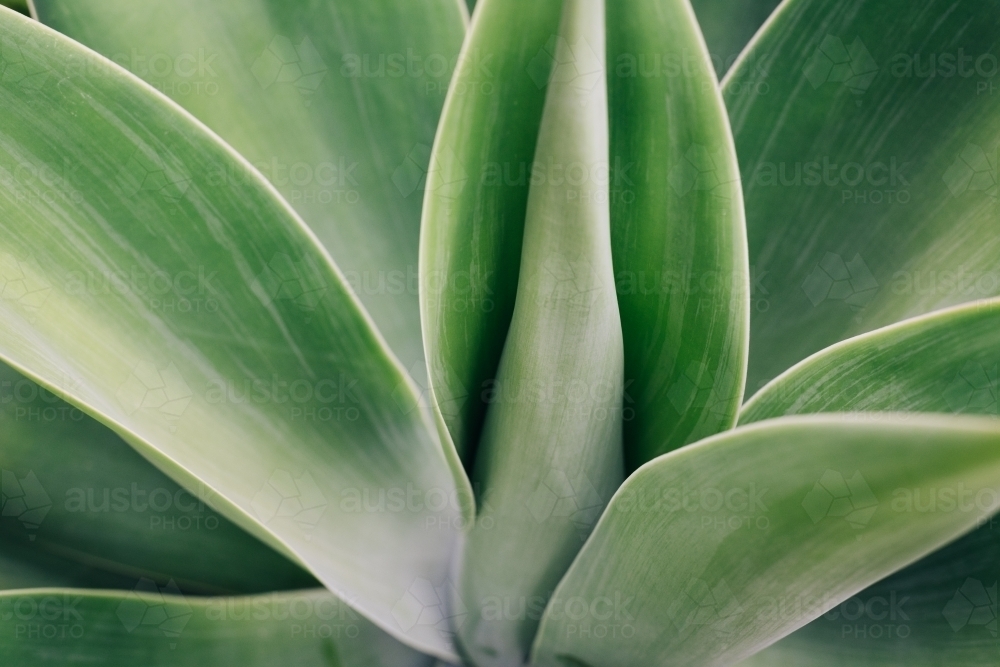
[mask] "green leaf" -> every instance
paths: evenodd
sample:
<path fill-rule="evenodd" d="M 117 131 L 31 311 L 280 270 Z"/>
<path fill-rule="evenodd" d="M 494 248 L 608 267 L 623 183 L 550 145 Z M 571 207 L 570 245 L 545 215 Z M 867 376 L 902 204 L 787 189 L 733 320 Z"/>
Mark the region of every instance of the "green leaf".
<path fill-rule="evenodd" d="M 237 525 L 308 568 L 326 586 L 392 634 L 442 656 L 452 656 L 448 638 L 431 625 L 416 623 L 407 604 L 412 586 L 443 580 L 464 504 L 430 421 L 416 405 L 416 390 L 390 354 L 332 262 L 296 215 L 257 172 L 186 113 L 115 65 L 35 22 L 0 8 L 0 37 L 4 42 L 0 98 L 5 117 L 0 143 L 0 259 L 5 285 L 0 304 L 0 358 L 108 426 L 178 483 L 210 494 L 209 504 Z M 211 182 L 213 172 L 234 175 L 224 183 Z"/>
<path fill-rule="evenodd" d="M 720 78 L 730 69 L 754 34 L 779 4 L 781 0 L 742 0 L 735 2 L 728 0 L 691 0 L 691 4 L 697 16 L 701 30 L 705 38 L 715 70 Z"/>
<path fill-rule="evenodd" d="M 989 4 L 894 0 L 791 0 L 783 4 L 725 80 L 723 86 L 743 173 L 753 285 L 749 389 L 751 393 L 798 361 L 845 338 L 934 310 L 1000 294 L 1000 238 L 997 234 L 998 196 L 997 120 L 994 95 L 1000 16 Z"/>
<path fill-rule="evenodd" d="M 878 411 L 981 414 L 997 416 L 997 364 L 1000 359 L 1000 300 L 989 300 L 932 313 L 849 339 L 809 357 L 771 382 L 746 404 L 741 412 L 740 423 L 745 424 L 786 415 L 826 412 L 861 412 Z"/>
<path fill-rule="evenodd" d="M 1000 556 L 1000 527 L 995 516 L 983 526 L 956 542 L 866 589 L 778 643 L 741 663 L 745 667 L 928 667 L 934 666 L 975 667 L 996 664 L 1000 651 L 997 640 L 993 635 Z"/>
<path fill-rule="evenodd" d="M 484 0 L 479 6 L 442 117 L 428 176 L 421 245 L 421 308 L 434 407 L 467 467 L 471 469 L 487 406 L 489 384 L 496 374 L 513 312 L 522 247 L 525 215 L 546 86 L 553 55 L 549 41 L 558 29 L 560 2 L 541 2 L 528 5 L 501 0 Z"/>
<path fill-rule="evenodd" d="M 968 413 L 997 416 L 997 364 L 1000 359 L 1000 301 L 995 300 L 927 315 L 847 340 L 798 364 L 764 388 L 743 409 L 741 424 L 784 414 L 842 411 L 892 411 Z M 943 664 L 976 665 L 993 663 L 999 652 L 990 624 L 995 617 L 986 613 L 996 604 L 989 592 L 1000 574 L 1000 535 L 994 518 L 971 534 L 869 588 L 750 661 L 750 665 L 877 665 L 881 667 Z M 982 500 L 939 489 L 920 495 L 908 491 L 894 494 L 893 505 L 925 513 Z M 976 600 L 985 595 L 985 610 L 976 612 Z"/>
<path fill-rule="evenodd" d="M 790 417 L 742 427 L 656 459 L 633 474 L 620 489 L 548 605 L 533 652 L 538 666 L 569 664 L 573 658 L 593 667 L 662 664 L 732 664 L 800 627 L 875 582 L 969 530 L 996 510 L 1000 485 L 1000 422 L 979 417 L 892 415 L 833 415 Z M 921 491 L 962 488 L 985 494 L 992 502 L 951 512 L 921 513 L 904 511 L 891 501 L 898 489 Z"/>
<path fill-rule="evenodd" d="M 747 342 L 747 270 L 739 177 L 725 114 L 695 21 L 684 3 L 656 1 L 611 4 L 607 14 L 611 171 L 605 176 L 612 213 L 612 245 L 626 354 L 625 440 L 628 464 L 631 469 L 661 453 L 732 426 L 741 398 Z M 572 177 L 570 165 L 541 163 L 534 154 L 543 85 L 554 54 L 554 3 L 534 8 L 530 15 L 509 2 L 484 3 L 471 31 L 464 69 L 460 70 L 443 117 L 428 188 L 422 259 L 425 333 L 436 404 L 467 465 L 471 464 L 489 394 L 513 305 L 527 194 L 531 183 Z M 485 53 L 498 62 L 497 75 L 489 84 L 495 95 L 475 94 L 485 85 L 474 61 Z M 684 76 L 667 76 L 672 63 L 684 61 Z M 660 76 L 648 77 L 648 63 L 660 68 Z"/>
<path fill-rule="evenodd" d="M 468 661 L 478 666 L 518 664 L 526 658 L 538 623 L 537 615 L 503 613 L 513 605 L 541 606 L 575 556 L 610 496 L 622 481 L 621 413 L 623 374 L 622 334 L 613 277 L 607 180 L 608 160 L 608 111 L 605 83 L 605 25 L 603 0 L 565 0 L 557 33 L 549 42 L 553 59 L 535 158 L 538 164 L 577 166 L 581 179 L 538 178 L 532 183 L 528 200 L 516 304 L 492 394 L 473 477 L 483 494 L 479 514 L 465 546 L 459 587 L 460 603 L 469 612 L 458 634 L 462 651 Z M 485 21 L 491 0 L 485 0 L 476 21 Z"/>
<path fill-rule="evenodd" d="M 314 578 L 213 511 L 197 493 L 188 493 L 135 452 L 111 430 L 0 363 L 0 468 L 5 502 L 0 524 L 0 557 L 32 562 L 30 584 L 4 571 L 0 587 L 11 588 L 64 585 L 112 588 L 110 572 L 132 584 L 140 574 L 162 582 L 173 579 L 188 593 L 249 593 L 316 586 Z M 89 580 L 81 575 L 66 582 L 64 567 L 70 572 L 86 569 L 93 575 Z"/>
<path fill-rule="evenodd" d="M 726 115 L 706 51 L 688 3 L 681 0 L 633 0 L 608 3 L 608 51 L 612 170 L 611 183 L 612 243 L 624 341 L 626 382 L 625 425 L 626 468 L 632 470 L 660 454 L 732 427 L 742 399 L 748 340 L 748 269 L 739 171 Z M 671 73 L 676 63 L 683 63 L 683 71 Z"/>
<path fill-rule="evenodd" d="M 433 660 L 398 643 L 325 591 L 229 598 L 185 598 L 172 583 L 161 587 L 149 580 L 142 580 L 128 593 L 86 591 L 74 589 L 37 589 L 0 593 L 0 658 L 7 664 L 80 664 L 169 666 L 210 664 L 220 667 L 268 667 L 278 664 L 294 667 L 368 667 L 375 665 L 390 667 L 429 667 Z"/>
<path fill-rule="evenodd" d="M 273 183 L 319 237 L 405 367 L 422 379 L 423 369 L 417 289 L 417 258 L 421 204 L 428 156 L 447 88 L 465 33 L 462 0 L 289 2 L 281 0 L 206 2 L 195 0 L 150 0 L 137 12 L 131 0 L 106 0 L 82 3 L 75 0 L 40 0 L 35 4 L 41 21 L 105 55 L 173 98 L 237 149 Z M 241 176 L 221 171 L 221 164 L 206 176 L 217 183 Z"/>

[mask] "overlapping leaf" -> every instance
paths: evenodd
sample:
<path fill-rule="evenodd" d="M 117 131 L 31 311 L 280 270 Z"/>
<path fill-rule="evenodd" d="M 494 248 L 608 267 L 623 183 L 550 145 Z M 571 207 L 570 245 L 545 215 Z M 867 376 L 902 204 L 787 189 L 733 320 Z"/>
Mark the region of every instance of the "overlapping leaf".
<path fill-rule="evenodd" d="M 996 616 L 995 582 L 1000 574 L 1000 539 L 994 517 L 969 535 L 854 596 L 798 632 L 751 660 L 750 665 L 933 665 L 977 665 L 993 663 L 1000 651 L 993 633 Z M 1000 359 L 1000 303 L 994 300 L 928 315 L 851 339 L 807 359 L 772 382 L 745 406 L 740 422 L 747 423 L 785 414 L 842 411 L 893 411 L 970 413 L 997 417 L 997 364 Z M 990 501 L 969 489 L 940 488 L 920 490 L 902 489 L 892 497 L 893 507 L 918 513 L 954 512 Z"/>
<path fill-rule="evenodd" d="M 109 426 L 176 481 L 190 489 L 208 488 L 214 509 L 281 552 L 304 564 L 325 584 L 388 631 L 430 651 L 450 656 L 449 640 L 406 605 L 412 587 L 442 580 L 461 519 L 456 483 L 417 403 L 414 388 L 394 361 L 329 258 L 274 190 L 241 158 L 181 110 L 118 67 L 35 22 L 3 9 L 0 33 L 4 43 L 0 96 L 5 118 L 0 135 L 0 228 L 4 290 L 0 305 L 0 357 Z M 222 185 L 208 178 L 216 172 L 237 175 Z"/>
<path fill-rule="evenodd" d="M 164 583 L 173 579 L 184 593 L 249 593 L 317 586 L 315 580 L 301 569 L 245 533 L 210 508 L 211 496 L 187 492 L 145 460 L 109 429 L 7 367 L 0 364 L 0 493 L 0 556 L 7 565 L 0 570 L 0 589 L 67 585 L 100 588 L 133 587 L 140 576 Z"/>
<path fill-rule="evenodd" d="M 621 421 L 623 373 L 622 331 L 614 288 L 607 181 L 608 155 L 608 119 L 604 61 L 605 27 L 603 0 L 566 0 L 554 40 L 554 57 L 538 137 L 535 163 L 578 168 L 582 180 L 543 178 L 533 180 L 528 199 L 516 305 L 491 396 L 473 478 L 481 490 L 482 504 L 464 551 L 457 603 L 470 610 L 459 635 L 462 651 L 474 665 L 505 665 L 525 661 L 538 624 L 538 611 L 562 576 L 623 476 Z M 503 611 L 524 600 L 520 613 Z M 483 21 L 491 0 L 486 0 L 478 20 Z M 594 61 L 580 61 L 582 54 L 593 55 Z"/>
<path fill-rule="evenodd" d="M 689 4 L 681 0 L 633 0 L 608 3 L 608 72 L 612 159 L 609 188 L 612 216 L 612 245 L 625 348 L 625 442 L 627 467 L 631 470 L 660 454 L 732 427 L 742 398 L 747 353 L 749 288 L 741 188 L 730 131 L 707 53 Z"/>
<path fill-rule="evenodd" d="M 895 0 L 791 0 L 783 4 L 723 84 L 743 175 L 753 284 L 749 393 L 808 355 L 845 338 L 943 307 L 994 296 L 1000 291 L 1000 238 L 997 234 L 997 148 L 1000 138 L 992 91 L 997 82 L 1000 16 L 990 4 Z"/>
<path fill-rule="evenodd" d="M 616 495 L 596 529 L 550 601 L 533 651 L 538 665 L 588 664 L 594 667 L 660 664 L 732 664 L 807 623 L 880 579 L 969 530 L 996 510 L 1000 489 L 1000 422 L 977 417 L 890 414 L 789 417 L 744 427 L 656 459 L 633 474 Z M 962 488 L 985 497 L 988 502 L 932 513 L 909 512 L 892 501 L 900 489 L 918 492 Z"/>
<path fill-rule="evenodd" d="M 725 0 L 691 0 L 691 4 L 697 16 L 700 28 L 705 37 L 714 67 L 719 77 L 723 76 L 736 61 L 744 48 L 758 29 L 768 18 L 781 0 L 741 0 L 735 3 Z"/>
<path fill-rule="evenodd" d="M 390 667 L 428 667 L 434 660 L 398 643 L 325 591 L 230 598 L 185 598 L 170 584 L 160 587 L 148 579 L 127 593 L 96 592 L 71 589 L 34 589 L 0 594 L 0 655 L 6 664 L 86 664 L 98 662 L 109 666 L 213 664 L 222 667 L 268 667 L 278 664 L 300 667 L 368 667 L 375 664 Z"/>
<path fill-rule="evenodd" d="M 431 143 L 464 33 L 462 0 L 289 2 L 280 0 L 213 2 L 162 0 L 144 2 L 140 12 L 131 0 L 40 0 L 34 4 L 40 20 L 117 62 L 178 102 L 237 149 L 269 179 L 319 237 L 405 367 L 419 380 L 423 375 L 417 290 L 417 254 L 421 206 Z M 220 186 L 243 174 L 218 169 L 205 177 Z"/>
<path fill-rule="evenodd" d="M 421 301 L 425 341 L 434 407 L 467 467 L 471 467 L 488 402 L 489 382 L 494 380 L 513 311 L 523 240 L 524 222 L 547 80 L 552 67 L 561 3 L 534 3 L 528 6 L 503 0 L 485 0 L 477 11 L 441 122 L 428 179 L 421 243 Z"/>

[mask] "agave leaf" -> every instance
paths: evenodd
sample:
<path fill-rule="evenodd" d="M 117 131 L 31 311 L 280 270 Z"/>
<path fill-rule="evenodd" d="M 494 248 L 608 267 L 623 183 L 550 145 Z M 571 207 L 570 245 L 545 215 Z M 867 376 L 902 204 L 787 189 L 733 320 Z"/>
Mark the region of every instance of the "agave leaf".
<path fill-rule="evenodd" d="M 810 357 L 773 381 L 743 408 L 741 424 L 784 414 L 842 411 L 893 411 L 966 413 L 997 416 L 997 363 L 1000 359 L 1000 302 L 995 300 L 934 313 L 850 339 Z M 874 585 L 748 662 L 752 665 L 878 665 L 882 667 L 941 664 L 958 665 L 990 664 L 996 660 L 999 648 L 992 634 L 1000 556 L 1000 534 L 995 517 L 967 536 Z M 978 499 L 939 489 L 918 496 L 909 491 L 893 494 L 893 504 L 921 512 L 944 511 Z"/>
<path fill-rule="evenodd" d="M 993 633 L 996 618 L 997 582 L 1000 575 L 1000 526 L 995 516 L 973 532 L 929 556 L 858 593 L 788 637 L 740 664 L 746 667 L 927 667 L 941 665 L 972 667 L 996 664 L 1000 649 Z M 958 495 L 946 495 L 935 498 L 946 509 L 958 500 Z M 934 495 L 923 493 L 921 511 L 933 511 L 930 499 Z"/>
<path fill-rule="evenodd" d="M 114 432 L 7 367 L 0 364 L 0 419 L 5 424 L 0 436 L 0 489 L 3 495 L 0 523 L 0 557 L 31 562 L 32 584 L 4 570 L 0 588 L 66 585 L 109 588 L 112 572 L 132 586 L 140 575 L 164 582 L 173 578 L 185 593 L 249 593 L 318 586 L 311 576 L 216 513 L 195 493 L 189 493 L 142 458 Z M 67 583 L 63 566 L 71 572 L 88 570 L 94 578 L 77 577 Z M 54 563 L 39 565 L 38 560 Z"/>
<path fill-rule="evenodd" d="M 522 247 L 525 215 L 541 116 L 559 20 L 560 2 L 517 3 L 506 0 L 484 0 L 477 10 L 461 62 L 444 109 L 428 176 L 421 244 L 421 303 L 426 353 L 435 410 L 467 466 L 471 468 L 488 401 L 489 380 L 494 380 L 513 311 Z"/>
<path fill-rule="evenodd" d="M 626 353 L 626 452 L 632 468 L 659 454 L 733 425 L 742 392 L 747 330 L 746 305 L 748 286 L 739 177 L 726 118 L 694 19 L 684 3 L 655 1 L 610 4 L 607 27 L 612 161 L 606 179 L 612 211 L 613 252 Z M 546 164 L 532 158 L 541 92 L 555 45 L 550 39 L 555 2 L 526 13 L 511 3 L 486 3 L 471 32 L 467 54 L 500 53 L 497 96 L 470 94 L 482 83 L 470 57 L 455 81 L 438 140 L 426 207 L 422 258 L 425 334 L 437 407 L 466 462 L 471 460 L 489 395 L 484 390 L 494 374 L 512 307 L 525 201 L 530 183 L 573 176 L 565 164 Z M 670 76 L 671 63 L 684 62 L 683 76 Z M 510 24 L 517 24 L 518 44 L 509 45 Z M 650 63 L 659 68 L 653 78 L 646 71 Z"/>
<path fill-rule="evenodd" d="M 878 411 L 980 414 L 997 416 L 997 364 L 1000 359 L 1000 300 L 987 300 L 925 315 L 849 339 L 816 354 L 793 367 L 771 382 L 743 407 L 739 423 L 745 424 L 786 415 L 826 412 L 859 412 Z"/>
<path fill-rule="evenodd" d="M 634 0 L 608 3 L 608 54 L 612 168 L 610 190 L 614 263 L 625 348 L 626 398 L 624 417 L 627 468 L 631 470 L 660 454 L 734 426 L 744 386 L 748 335 L 749 281 L 739 172 L 725 111 L 696 21 L 684 0 Z"/>
<path fill-rule="evenodd" d="M 740 428 L 658 458 L 638 470 L 622 486 L 548 605 L 534 648 L 535 664 L 642 665 L 670 663 L 693 665 L 732 664 L 809 622 L 869 585 L 964 533 L 995 510 L 1000 492 L 1000 423 L 979 417 L 892 415 L 816 415 L 784 418 Z M 986 493 L 991 502 L 955 512 L 922 513 L 901 511 L 890 502 L 896 489 L 960 488 Z"/>
<path fill-rule="evenodd" d="M 0 100 L 5 116 L 0 142 L 0 253 L 5 284 L 0 303 L 0 358 L 111 428 L 187 489 L 206 489 L 209 504 L 239 526 L 305 566 L 329 588 L 387 630 L 433 652 L 451 656 L 448 640 L 433 626 L 417 623 L 408 604 L 411 586 L 442 579 L 462 517 L 455 481 L 412 386 L 320 245 L 272 187 L 240 157 L 185 112 L 117 66 L 63 36 L 7 10 L 0 10 L 0 35 L 5 45 Z M 224 184 L 212 183 L 206 175 L 219 170 L 240 176 Z"/>
<path fill-rule="evenodd" d="M 367 667 L 375 665 L 390 667 L 429 667 L 432 659 L 400 644 L 325 591 L 314 591 L 228 598 L 185 598 L 172 583 L 162 586 L 144 579 L 129 593 L 72 589 L 35 589 L 0 593 L 0 656 L 6 664 L 37 664 L 56 661 L 60 664 L 95 663 L 117 666 L 217 665 L 221 667 L 263 667 L 278 664 L 296 667 Z"/>
<path fill-rule="evenodd" d="M 845 338 L 934 310 L 1000 294 L 1000 235 L 996 234 L 998 209 L 998 133 L 994 96 L 1000 15 L 987 3 L 953 3 L 947 0 L 791 0 L 780 7 L 723 83 L 744 180 L 750 260 L 754 284 L 748 389 L 752 392 L 801 359 Z"/>
<path fill-rule="evenodd" d="M 462 651 L 474 665 L 507 665 L 526 659 L 538 620 L 537 616 L 503 614 L 514 603 L 541 606 L 574 557 L 607 501 L 622 480 L 621 402 L 623 378 L 622 334 L 614 286 L 606 179 L 590 176 L 573 183 L 570 179 L 538 179 L 531 187 L 527 207 L 517 300 L 488 410 L 473 476 L 483 496 L 476 524 L 468 536 L 459 586 L 460 602 L 470 613 L 458 633 Z M 605 28 L 603 0 L 565 0 L 556 37 L 554 59 L 539 134 L 536 161 L 542 164 L 577 165 L 585 176 L 608 172 L 608 126 L 604 60 Z M 490 0 L 486 0 L 477 18 L 484 21 Z"/>
<path fill-rule="evenodd" d="M 139 12 L 130 0 L 41 0 L 35 3 L 38 19 L 117 62 L 175 100 L 225 139 L 270 179 L 321 240 L 405 367 L 422 379 L 423 369 L 417 289 L 417 257 L 421 204 L 429 153 L 447 87 L 465 33 L 462 0 L 290 2 L 275 0 L 213 2 L 165 0 L 146 1 Z M 207 176 L 220 184 L 240 175 L 217 170 Z"/>
<path fill-rule="evenodd" d="M 716 72 L 720 78 L 730 69 L 754 34 L 779 4 L 781 0 L 741 0 L 735 3 L 728 0 L 691 0 L 691 4 L 695 12 Z"/>

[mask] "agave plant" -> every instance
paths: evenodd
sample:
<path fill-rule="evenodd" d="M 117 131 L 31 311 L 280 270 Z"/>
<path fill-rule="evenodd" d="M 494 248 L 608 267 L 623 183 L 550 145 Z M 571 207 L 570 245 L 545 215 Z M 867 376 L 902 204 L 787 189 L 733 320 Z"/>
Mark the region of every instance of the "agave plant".
<path fill-rule="evenodd" d="M 614 666 L 641 665 L 855 666 L 997 665 L 997 588 L 1000 546 L 991 518 L 1000 505 L 998 119 L 994 106 L 1000 13 L 992 3 L 946 0 L 785 0 L 743 48 L 776 3 L 669 0 L 480 0 L 471 15 L 459 0 L 202 1 L 34 0 L 30 18 L 0 7 L 0 591 L 0 652 L 5 664 Z"/>

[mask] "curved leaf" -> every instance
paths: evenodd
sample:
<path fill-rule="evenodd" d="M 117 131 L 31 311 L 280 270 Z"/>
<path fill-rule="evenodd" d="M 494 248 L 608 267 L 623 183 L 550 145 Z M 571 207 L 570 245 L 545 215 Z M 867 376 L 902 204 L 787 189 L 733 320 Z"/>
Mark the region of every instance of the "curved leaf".
<path fill-rule="evenodd" d="M 997 416 L 997 364 L 1000 360 L 1000 301 L 995 300 L 927 315 L 847 340 L 802 362 L 769 384 L 744 407 L 741 424 L 780 415 L 851 410 L 967 413 Z M 978 665 L 994 663 L 1000 651 L 990 629 L 992 601 L 989 592 L 1000 574 L 1000 537 L 995 517 L 967 536 L 869 588 L 748 662 L 752 665 L 876 665 L 880 667 L 932 665 Z M 920 495 L 907 491 L 893 495 L 893 503 L 922 513 L 977 499 L 941 489 Z M 973 601 L 984 595 L 986 602 L 978 612 Z"/>
<path fill-rule="evenodd" d="M 330 2 L 155 0 L 144 2 L 140 12 L 130 0 L 40 0 L 34 4 L 41 21 L 98 51 L 173 98 L 237 149 L 269 179 L 319 237 L 405 367 L 419 379 L 423 376 L 417 289 L 417 255 L 424 176 L 438 118 L 464 34 L 461 0 L 383 0 L 363 2 L 336 0 Z M 222 171 L 220 165 L 206 177 L 219 186 L 242 174 Z"/>
<path fill-rule="evenodd" d="M 0 586 L 11 588 L 65 585 L 111 588 L 112 572 L 132 586 L 140 575 L 165 583 L 172 578 L 185 592 L 248 593 L 317 586 L 311 576 L 216 513 L 206 502 L 211 497 L 187 492 L 145 460 L 111 430 L 0 363 L 0 468 L 5 501 L 0 522 L 0 557 L 32 561 L 32 584 L 19 583 L 5 570 Z M 91 579 L 79 575 L 67 583 L 63 570 L 92 572 Z"/>
<path fill-rule="evenodd" d="M 482 504 L 463 556 L 458 602 L 470 611 L 458 634 L 463 653 L 474 665 L 508 665 L 526 659 L 539 619 L 526 614 L 504 614 L 513 605 L 542 606 L 579 549 L 607 501 L 622 480 L 621 401 L 623 377 L 622 333 L 613 281 L 607 182 L 592 176 L 577 181 L 549 179 L 533 182 L 528 201 L 516 305 L 492 394 L 473 477 L 482 490 Z M 604 67 L 605 29 L 603 0 L 565 0 L 554 55 L 535 159 L 540 164 L 576 165 L 582 174 L 608 173 L 608 125 Z M 582 72 L 577 58 L 585 51 L 596 59 Z"/>
<path fill-rule="evenodd" d="M 1000 140 L 993 94 L 1000 51 L 1000 16 L 990 4 L 895 0 L 790 0 L 781 6 L 723 83 L 744 180 L 750 262 L 754 277 L 749 384 L 751 393 L 799 360 L 842 339 L 933 310 L 1000 294 L 1000 238 L 997 234 L 997 150 Z"/>
<path fill-rule="evenodd" d="M 736 3 L 729 0 L 691 0 L 691 4 L 696 14 L 716 72 L 720 78 L 730 69 L 754 34 L 779 4 L 781 0 L 740 0 Z"/>
<path fill-rule="evenodd" d="M 7 664 L 82 664 L 170 666 L 211 664 L 220 667 L 268 667 L 277 664 L 299 667 L 428 667 L 434 661 L 398 643 L 328 593 L 319 591 L 236 598 L 184 598 L 172 584 L 162 587 L 146 579 L 128 593 L 97 592 L 72 589 L 35 589 L 0 593 L 0 658 Z"/>
<path fill-rule="evenodd" d="M 989 300 L 933 313 L 909 320 L 844 341 L 804 360 L 771 382 L 745 405 L 740 416 L 740 425 L 786 415 L 826 412 L 865 412 L 872 411 L 966 413 L 997 416 L 997 364 L 1000 360 L 1000 300 Z"/>
<path fill-rule="evenodd" d="M 728 122 L 696 20 L 685 0 L 634 0 L 608 3 L 608 47 L 612 172 L 611 184 L 612 244 L 625 350 L 625 463 L 630 470 L 663 453 L 732 427 L 742 399 L 746 368 L 749 288 L 741 184 Z"/>
<path fill-rule="evenodd" d="M 421 242 L 420 288 L 424 339 L 434 407 L 467 467 L 471 469 L 488 402 L 487 391 L 496 374 L 514 307 L 526 209 L 547 79 L 552 62 L 552 37 L 558 29 L 560 2 L 515 3 L 504 0 L 483 0 L 476 13 L 441 121 L 428 176 Z"/>
<path fill-rule="evenodd" d="M 658 458 L 638 470 L 623 484 L 550 602 L 534 647 L 535 665 L 589 664 L 593 667 L 662 664 L 731 664 L 784 636 L 878 580 L 964 533 L 997 509 L 1000 492 L 1000 422 L 977 417 L 929 416 L 891 414 L 788 417 L 740 428 Z M 932 513 L 906 512 L 890 501 L 897 489 L 927 490 L 958 487 L 985 495 L 989 502 Z"/>
<path fill-rule="evenodd" d="M 982 527 L 948 546 L 855 595 L 783 640 L 739 664 L 748 667 L 928 667 L 934 666 L 975 667 L 996 664 L 1000 651 L 996 637 L 992 635 L 1000 555 L 1000 527 L 994 517 Z"/>
<path fill-rule="evenodd" d="M 212 491 L 211 505 L 236 524 L 307 567 L 328 587 L 388 631 L 430 651 L 450 656 L 449 640 L 434 627 L 413 622 L 404 611 L 411 586 L 443 577 L 461 521 L 458 493 L 441 448 L 416 401 L 415 390 L 312 235 L 258 173 L 194 119 L 117 66 L 47 28 L 7 10 L 0 10 L 0 38 L 18 48 L 3 51 L 8 76 L 0 77 L 0 103 L 5 113 L 0 138 L 0 249 L 5 287 L 0 303 L 0 358 L 109 426 L 183 487 Z M 208 173 L 238 174 L 226 184 L 211 183 Z"/>

